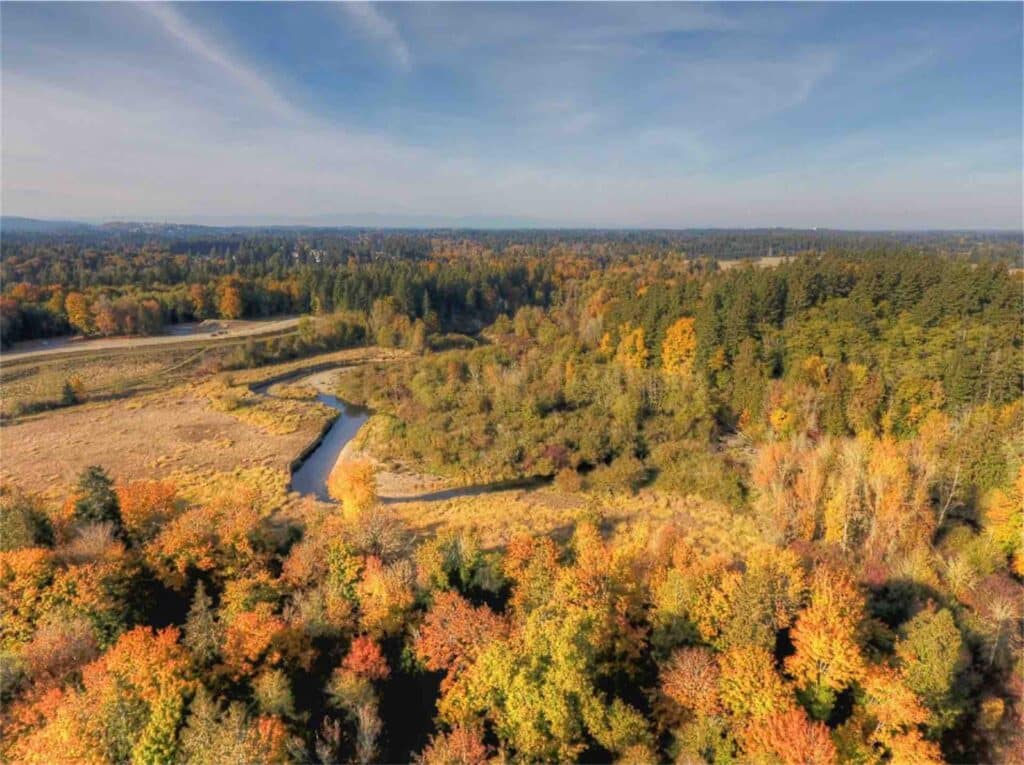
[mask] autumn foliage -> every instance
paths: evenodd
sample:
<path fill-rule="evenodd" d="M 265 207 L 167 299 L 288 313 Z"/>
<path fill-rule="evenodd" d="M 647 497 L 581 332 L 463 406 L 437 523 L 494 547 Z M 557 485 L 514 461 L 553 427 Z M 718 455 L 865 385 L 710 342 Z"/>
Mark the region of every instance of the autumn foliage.
<path fill-rule="evenodd" d="M 363 300 L 374 336 L 391 344 L 403 328 L 467 319 L 438 298 L 439 285 L 472 283 L 473 295 L 448 296 L 460 306 L 511 305 L 473 345 L 350 370 L 341 384 L 380 415 L 365 447 L 377 458 L 430 468 L 458 485 L 534 476 L 530 487 L 431 505 L 431 525 L 402 521 L 425 507 L 378 502 L 374 462 L 342 460 L 329 477 L 332 503 L 279 495 L 231 474 L 179 490 L 171 480 L 123 480 L 94 465 L 60 498 L 0 493 L 0 758 L 21 762 L 167 763 L 415 761 L 428 764 L 491 762 L 867 763 L 1010 762 L 1021 760 L 1022 498 L 1020 379 L 1008 361 L 1020 347 L 1017 280 L 1003 270 L 916 257 L 798 258 L 775 269 L 723 269 L 701 259 L 565 252 L 557 258 L 517 251 L 518 284 L 487 250 L 448 242 L 446 254 L 409 268 L 401 258 L 339 266 L 348 279 L 306 285 L 227 275 L 181 290 L 195 312 L 242 316 L 270 294 L 308 301 Z M 56 301 L 77 329 L 113 332 L 126 306 L 69 290 Z M 355 295 L 364 270 L 403 284 L 402 295 Z M 15 293 L 32 305 L 55 296 L 28 286 Z M 557 519 L 548 535 L 534 527 L 535 514 Z M 518 516 L 482 526 L 514 504 Z"/>

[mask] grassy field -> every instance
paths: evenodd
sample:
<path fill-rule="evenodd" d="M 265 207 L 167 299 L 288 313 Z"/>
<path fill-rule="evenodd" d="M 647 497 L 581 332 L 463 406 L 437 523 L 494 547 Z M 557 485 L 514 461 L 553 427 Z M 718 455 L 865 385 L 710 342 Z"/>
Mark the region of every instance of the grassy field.
<path fill-rule="evenodd" d="M 438 501 L 405 501 L 389 505 L 418 537 L 429 537 L 440 529 L 473 528 L 484 546 L 491 548 L 503 547 L 516 534 L 548 534 L 567 539 L 575 524 L 581 517 L 596 517 L 612 529 L 627 528 L 637 523 L 653 523 L 670 522 L 682 529 L 684 537 L 697 549 L 707 553 L 743 553 L 760 538 L 754 518 L 721 505 L 694 497 L 681 497 L 654 490 L 644 490 L 634 495 L 621 493 L 605 494 L 567 493 L 551 487 L 529 490 L 516 490 Z"/>
<path fill-rule="evenodd" d="M 182 347 L 171 354 L 166 350 L 100 355 L 3 366 L 4 407 L 35 401 L 61 388 L 67 376 L 81 376 L 88 398 L 85 403 L 19 417 L 0 426 L 0 479 L 55 497 L 61 496 L 83 468 L 96 463 L 105 467 L 116 480 L 229 473 L 239 470 L 273 470 L 286 484 L 290 462 L 318 435 L 334 411 L 313 401 L 313 390 L 287 386 L 288 398 L 264 398 L 252 394 L 249 386 L 294 375 L 311 374 L 323 368 L 386 358 L 395 353 L 372 348 L 354 348 L 256 369 L 213 374 L 203 368 L 202 353 Z"/>
<path fill-rule="evenodd" d="M 85 400 L 105 400 L 165 388 L 191 379 L 202 366 L 208 349 L 189 346 L 167 349 L 109 353 L 100 352 L 32 361 L 3 360 L 0 370 L 0 414 L 5 420 L 53 407 L 60 402 L 65 385 L 71 383 Z"/>

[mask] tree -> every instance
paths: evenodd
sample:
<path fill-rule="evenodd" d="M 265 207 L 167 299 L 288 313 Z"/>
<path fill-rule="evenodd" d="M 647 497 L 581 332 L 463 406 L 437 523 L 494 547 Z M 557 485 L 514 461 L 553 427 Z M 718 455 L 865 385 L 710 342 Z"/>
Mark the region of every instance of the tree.
<path fill-rule="evenodd" d="M 237 319 L 244 315 L 245 306 L 240 284 L 235 280 L 225 280 L 219 287 L 217 294 L 217 307 L 221 317 L 227 319 Z"/>
<path fill-rule="evenodd" d="M 378 643 L 369 636 L 360 636 L 354 639 L 342 666 L 346 669 L 361 677 L 374 681 L 386 679 L 390 674 L 390 670 Z"/>
<path fill-rule="evenodd" d="M 177 760 L 179 751 L 178 740 L 178 729 L 182 721 L 184 700 L 181 693 L 170 692 L 160 697 L 153 706 L 149 719 L 141 734 L 138 742 L 132 751 L 131 765 L 163 765 Z"/>
<path fill-rule="evenodd" d="M 449 687 L 460 672 L 469 667 L 487 645 L 504 637 L 507 632 L 507 623 L 486 606 L 474 607 L 457 593 L 451 591 L 438 593 L 417 634 L 413 644 L 415 656 L 431 671 L 448 671 L 441 688 Z"/>
<path fill-rule="evenodd" d="M 743 717 L 755 717 L 769 715 L 780 712 L 792 705 L 792 697 L 775 668 L 773 656 L 766 649 L 756 646 L 740 646 L 729 650 L 719 656 L 720 679 L 719 691 L 722 704 L 734 714 Z"/>
<path fill-rule="evenodd" d="M 665 372 L 671 374 L 688 375 L 692 369 L 697 346 L 697 340 L 695 330 L 695 319 L 691 317 L 682 317 L 668 328 L 662 347 L 662 367 Z"/>
<path fill-rule="evenodd" d="M 90 334 L 93 329 L 92 315 L 90 311 L 88 300 L 81 292 L 69 292 L 65 300 L 65 308 L 68 316 L 68 320 L 71 325 L 82 334 Z"/>
<path fill-rule="evenodd" d="M 77 485 L 76 499 L 74 505 L 74 518 L 81 523 L 110 523 L 119 534 L 123 529 L 119 502 L 113 487 L 113 483 L 102 467 L 94 465 L 88 467 L 80 474 Z"/>
<path fill-rule="evenodd" d="M 785 765 L 833 765 L 838 759 L 836 748 L 831 739 L 828 728 L 820 722 L 811 722 L 802 708 L 796 707 L 751 720 L 744 728 L 742 734 L 742 745 L 745 754 L 754 761 L 765 759 Z"/>
<path fill-rule="evenodd" d="M 427 746 L 413 761 L 418 765 L 484 765 L 489 759 L 489 750 L 483 741 L 482 731 L 472 727 L 457 725 L 449 732 L 439 732 L 432 736 Z"/>
<path fill-rule="evenodd" d="M 99 650 L 92 626 L 86 618 L 80 616 L 69 619 L 61 618 L 50 614 L 39 624 L 31 640 L 23 649 L 23 658 L 28 677 L 40 685 L 63 682 L 69 674 L 97 657 Z"/>
<path fill-rule="evenodd" d="M 836 694 L 861 677 L 864 666 L 856 636 L 864 611 L 864 600 L 852 579 L 846 574 L 819 569 L 812 582 L 810 604 L 799 616 L 790 636 L 796 650 L 786 661 L 786 669 L 803 691 L 805 701 L 813 715 L 820 718 L 827 716 L 835 700 Z"/>
<path fill-rule="evenodd" d="M 616 351 L 615 360 L 624 367 L 628 369 L 640 369 L 646 367 L 648 361 L 649 353 L 645 340 L 643 327 L 633 327 L 625 325 L 620 329 L 621 337 Z"/>
<path fill-rule="evenodd" d="M 65 380 L 62 390 L 61 399 L 61 404 L 65 406 L 70 406 L 78 403 L 78 397 L 74 388 L 70 380 Z"/>
<path fill-rule="evenodd" d="M 223 651 L 224 662 L 233 672 L 235 677 L 240 678 L 252 672 L 265 658 L 272 664 L 284 659 L 281 652 L 273 649 L 275 642 L 287 626 L 282 618 L 273 613 L 270 603 L 259 602 L 250 610 L 236 615 L 226 627 Z"/>
<path fill-rule="evenodd" d="M 660 673 L 660 686 L 663 693 L 682 707 L 700 715 L 712 715 L 720 712 L 719 690 L 718 686 L 720 671 L 713 652 L 704 648 L 685 648 L 675 652 Z"/>
<path fill-rule="evenodd" d="M 137 542 L 145 541 L 155 536 L 159 529 L 177 513 L 178 498 L 175 485 L 172 481 L 139 480 L 126 483 L 118 483 L 115 489 L 124 526 L 132 539 Z"/>
<path fill-rule="evenodd" d="M 372 635 L 378 636 L 398 633 L 403 628 L 406 614 L 416 601 L 412 586 L 414 579 L 411 565 L 408 560 L 400 560 L 390 565 L 383 564 L 380 559 L 371 557 L 366 562 L 363 575 L 356 588 L 361 610 L 361 623 L 364 629 Z"/>
<path fill-rule="evenodd" d="M 209 666 L 219 654 L 221 642 L 221 630 L 212 607 L 212 601 L 206 593 L 204 582 L 200 580 L 197 585 L 186 620 L 184 642 L 199 666 Z"/>
<path fill-rule="evenodd" d="M 114 306 L 106 296 L 101 296 L 92 306 L 94 328 L 100 335 L 109 336 L 116 334 L 120 328 L 117 316 L 115 312 Z"/>
<path fill-rule="evenodd" d="M 881 746 L 888 748 L 896 737 L 901 736 L 927 721 L 928 713 L 921 703 L 916 693 L 907 687 L 903 674 L 885 665 L 869 667 L 862 682 L 865 709 L 875 722 L 872 739 Z"/>
<path fill-rule="evenodd" d="M 291 717 L 294 713 L 294 700 L 290 683 L 286 674 L 281 669 L 267 669 L 257 675 L 253 682 L 254 697 L 261 713 L 265 715 Z"/>
<path fill-rule="evenodd" d="M 205 286 L 197 283 L 189 286 L 189 297 L 192 307 L 192 311 L 195 318 L 200 320 L 210 318 L 213 313 L 209 292 Z"/>
<path fill-rule="evenodd" d="M 931 712 L 930 725 L 940 731 L 952 726 L 962 710 L 962 698 L 958 683 L 959 676 L 967 666 L 967 659 L 962 637 L 949 610 L 929 607 L 912 618 L 901 630 L 902 635 L 895 648 L 901 664 L 907 687 L 918 695 Z"/>
<path fill-rule="evenodd" d="M 29 547 L 52 545 L 54 540 L 53 524 L 44 512 L 36 499 L 23 493 L 0 488 L 0 551 L 13 550 Z"/>
<path fill-rule="evenodd" d="M 346 517 L 353 518 L 370 509 L 377 501 L 375 469 L 370 461 L 365 459 L 357 460 L 341 459 L 333 468 L 327 482 L 328 491 L 333 498 L 342 502 Z"/>

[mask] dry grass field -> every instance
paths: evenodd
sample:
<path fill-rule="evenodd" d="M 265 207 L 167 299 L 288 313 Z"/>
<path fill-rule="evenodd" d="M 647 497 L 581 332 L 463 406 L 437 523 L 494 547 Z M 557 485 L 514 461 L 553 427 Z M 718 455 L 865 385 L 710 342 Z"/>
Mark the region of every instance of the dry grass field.
<path fill-rule="evenodd" d="M 261 466 L 285 471 L 293 458 L 319 431 L 320 425 L 310 418 L 307 426 L 281 435 L 214 409 L 206 399 L 182 387 L 169 391 L 99 404 L 57 410 L 0 428 L 0 447 L 2 451 L 2 474 L 6 479 L 17 476 L 16 483 L 27 490 L 61 494 L 86 465 L 100 464 L 119 480 L 164 477 L 176 472 L 224 471 Z"/>
<path fill-rule="evenodd" d="M 500 548 L 519 533 L 546 534 L 567 538 L 577 520 L 584 516 L 598 518 L 613 529 L 649 522 L 653 524 L 670 521 L 679 526 L 695 549 L 723 553 L 742 553 L 757 541 L 759 535 L 753 519 L 721 505 L 694 497 L 679 497 L 652 490 L 644 490 L 635 495 L 565 493 L 553 487 L 536 489 L 511 490 L 445 500 L 393 502 L 390 506 L 417 536 L 427 537 L 440 529 L 474 528 L 485 547 Z"/>
<path fill-rule="evenodd" d="M 9 359 L 4 355 L 0 369 L 0 415 L 7 420 L 60 400 L 65 383 L 75 384 L 85 399 L 95 401 L 159 390 L 189 380 L 201 366 L 205 349 L 189 345 L 172 349 L 150 350 L 128 353 L 97 353 L 33 360 Z"/>
<path fill-rule="evenodd" d="M 298 494 L 288 492 L 289 463 L 316 437 L 335 412 L 314 400 L 317 390 L 331 390 L 340 368 L 372 361 L 390 361 L 406 356 L 403 352 L 372 348 L 349 349 L 272 366 L 210 375 L 197 366 L 195 348 L 62 358 L 3 369 L 4 405 L 58 394 L 67 376 L 79 375 L 91 402 L 21 417 L 0 426 L 0 479 L 56 500 L 63 497 L 83 467 L 99 463 L 116 479 L 172 478 L 183 496 L 199 503 L 225 482 L 241 481 L 289 512 L 301 512 Z M 376 461 L 379 495 L 417 536 L 428 536 L 442 528 L 475 528 L 485 546 L 500 547 L 519 532 L 566 535 L 579 517 L 597 515 L 612 527 L 671 520 L 681 525 L 697 546 L 740 552 L 757 537 L 752 520 L 716 504 L 647 490 L 636 495 L 570 494 L 552 487 L 507 490 L 451 497 L 452 481 L 424 473 L 419 466 Z M 364 432 L 345 447 L 341 459 L 366 458 Z M 251 388 L 269 383 L 271 396 L 254 394 Z"/>
<path fill-rule="evenodd" d="M 314 390 L 308 387 L 308 400 L 263 398 L 250 393 L 250 386 L 280 377 L 318 371 L 324 367 L 387 359 L 395 353 L 358 347 L 283 364 L 210 376 L 165 351 L 113 356 L 105 363 L 98 357 L 71 359 L 4 369 L 3 398 L 21 400 L 62 383 L 65 375 L 79 374 L 90 394 L 106 385 L 119 385 L 123 391 L 119 397 L 29 415 L 0 425 L 0 477 L 25 489 L 60 497 L 83 468 L 96 463 L 106 468 L 115 479 L 178 477 L 261 469 L 276 471 L 286 484 L 289 464 L 318 434 L 334 412 L 312 401 Z M 288 386 L 290 397 L 301 393 Z"/>

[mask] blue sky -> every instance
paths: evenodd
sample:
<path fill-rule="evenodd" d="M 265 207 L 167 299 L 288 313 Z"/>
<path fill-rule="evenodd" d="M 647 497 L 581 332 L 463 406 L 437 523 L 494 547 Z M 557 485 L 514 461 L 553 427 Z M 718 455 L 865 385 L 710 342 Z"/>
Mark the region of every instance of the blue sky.
<path fill-rule="evenodd" d="M 2 8 L 2 198 L 4 214 L 87 219 L 133 218 L 218 223 L 236 222 L 616 226 L 771 226 L 865 228 L 1022 228 L 1022 4 L 669 4 L 388 3 L 384 4 L 3 4 Z"/>

